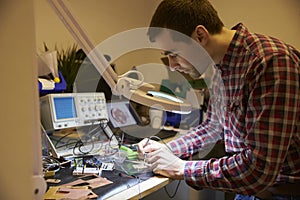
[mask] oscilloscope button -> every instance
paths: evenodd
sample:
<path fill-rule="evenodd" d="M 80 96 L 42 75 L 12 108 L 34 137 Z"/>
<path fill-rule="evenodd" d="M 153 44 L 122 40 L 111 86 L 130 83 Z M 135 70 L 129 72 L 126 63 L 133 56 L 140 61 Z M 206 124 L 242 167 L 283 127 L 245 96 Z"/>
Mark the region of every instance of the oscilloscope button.
<path fill-rule="evenodd" d="M 101 107 L 99 106 L 95 106 L 95 110 L 98 111 L 102 110 L 101 109 Z"/>

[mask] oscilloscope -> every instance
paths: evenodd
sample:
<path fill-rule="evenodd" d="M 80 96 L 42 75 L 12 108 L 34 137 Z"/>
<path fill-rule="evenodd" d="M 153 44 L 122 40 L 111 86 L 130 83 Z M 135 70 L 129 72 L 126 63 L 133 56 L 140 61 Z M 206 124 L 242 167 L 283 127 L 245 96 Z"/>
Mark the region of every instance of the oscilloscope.
<path fill-rule="evenodd" d="M 108 122 L 108 117 L 105 97 L 104 93 L 101 93 L 65 93 L 49 94 L 40 98 L 41 121 L 46 131 L 47 130 L 52 130 L 84 126 L 95 124 L 99 124 L 101 120 L 107 120 Z"/>

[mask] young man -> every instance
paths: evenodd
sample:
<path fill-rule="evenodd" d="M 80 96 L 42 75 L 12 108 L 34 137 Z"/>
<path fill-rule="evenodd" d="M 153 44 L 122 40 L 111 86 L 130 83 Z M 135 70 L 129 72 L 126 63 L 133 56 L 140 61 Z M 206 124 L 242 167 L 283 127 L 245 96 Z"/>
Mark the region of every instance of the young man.
<path fill-rule="evenodd" d="M 236 199 L 300 199 L 300 78 L 300 53 L 293 47 L 277 39 L 259 34 L 251 33 L 241 22 L 231 29 L 227 29 L 219 18 L 216 11 L 207 0 L 163 0 L 158 7 L 152 19 L 148 33 L 151 41 L 160 43 L 169 59 L 170 69 L 189 74 L 196 79 L 202 73 L 200 65 L 191 64 L 187 58 L 181 54 L 180 45 L 170 50 L 170 39 L 175 43 L 176 39 L 168 29 L 180 32 L 190 37 L 204 49 L 212 59 L 224 85 L 224 100 L 226 106 L 222 107 L 224 112 L 220 112 L 211 105 L 217 105 L 217 98 L 211 93 L 210 103 L 207 113 L 207 120 L 183 136 L 165 145 L 146 139 L 139 142 L 139 150 L 140 156 L 146 154 L 146 161 L 151 164 L 154 172 L 175 179 L 183 179 L 194 189 L 208 188 L 236 193 Z M 185 159 L 220 139 L 224 141 L 226 151 L 229 155 L 218 159 L 187 161 Z M 218 85 L 212 85 L 212 92 L 218 90 Z M 158 27 L 167 29 L 156 29 L 150 27 Z"/>

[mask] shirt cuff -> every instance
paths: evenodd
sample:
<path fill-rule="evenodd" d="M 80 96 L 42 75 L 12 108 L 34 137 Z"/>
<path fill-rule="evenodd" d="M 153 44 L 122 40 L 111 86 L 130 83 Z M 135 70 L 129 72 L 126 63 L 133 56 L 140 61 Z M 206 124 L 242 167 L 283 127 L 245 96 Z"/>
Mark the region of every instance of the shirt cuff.
<path fill-rule="evenodd" d="M 185 163 L 184 174 L 184 178 L 187 184 L 191 187 L 197 190 L 199 190 L 203 189 L 203 187 L 207 186 L 204 173 L 204 168 L 206 161 L 188 161 Z"/>

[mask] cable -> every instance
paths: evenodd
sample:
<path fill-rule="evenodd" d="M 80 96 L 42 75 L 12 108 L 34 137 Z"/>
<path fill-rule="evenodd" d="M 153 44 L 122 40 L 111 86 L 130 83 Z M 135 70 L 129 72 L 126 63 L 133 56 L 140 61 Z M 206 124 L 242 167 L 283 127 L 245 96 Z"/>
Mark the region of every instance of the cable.
<path fill-rule="evenodd" d="M 166 186 L 164 186 L 164 189 L 167 194 L 169 198 L 174 198 L 176 196 L 179 186 L 181 182 L 181 180 L 178 180 L 178 183 L 175 190 L 173 195 L 170 195 L 168 191 L 167 190 Z"/>
<path fill-rule="evenodd" d="M 56 172 L 60 170 L 60 162 L 56 159 L 52 157 L 48 156 L 42 156 L 43 170 L 44 173 L 48 171 L 52 171 Z"/>
<path fill-rule="evenodd" d="M 75 145 L 73 148 L 73 155 L 78 155 L 76 156 L 81 155 L 86 155 L 90 153 L 93 149 L 94 148 L 94 144 L 93 142 L 91 143 L 92 145 L 91 149 L 88 151 L 84 152 L 82 149 L 83 146 L 84 148 L 84 145 L 82 141 L 80 139 Z M 76 148 L 77 148 L 80 153 L 75 152 Z"/>
<path fill-rule="evenodd" d="M 129 70 L 129 71 L 117 77 L 120 79 L 123 79 L 128 80 L 131 85 L 135 86 L 139 86 L 143 84 L 144 82 L 144 76 L 140 71 L 134 70 Z M 138 79 L 134 79 L 129 77 L 130 74 L 136 74 Z"/>
<path fill-rule="evenodd" d="M 78 147 L 78 151 L 84 155 L 86 155 L 92 152 L 94 148 L 94 144 L 95 145 L 93 141 L 90 143 L 88 143 L 92 145 L 90 149 L 88 151 L 84 151 L 83 147 L 86 147 L 82 141 L 80 142 L 82 142 L 80 146 Z"/>
<path fill-rule="evenodd" d="M 105 130 L 108 126 L 109 129 L 108 122 L 108 120 L 107 119 L 104 119 L 100 120 L 100 127 L 101 127 L 103 132 L 105 132 Z M 114 137 L 116 137 L 116 134 L 112 133 L 110 137 L 108 138 L 109 140 L 109 147 L 113 148 L 111 149 L 119 148 L 120 144 L 119 145 L 119 140 L 117 140 L 118 144 L 117 142 L 116 146 L 112 146 L 111 144 L 113 136 Z M 104 121 L 106 122 L 103 122 Z M 103 126 L 104 125 L 106 126 Z"/>
<path fill-rule="evenodd" d="M 138 182 L 138 188 L 139 192 L 140 200 L 142 199 L 142 195 L 140 187 L 141 179 L 138 177 L 137 176 Z"/>
<path fill-rule="evenodd" d="M 122 130 L 122 133 L 120 145 L 123 145 L 124 143 L 124 136 L 125 134 Z"/>
<path fill-rule="evenodd" d="M 99 128 L 103 129 L 103 121 L 107 121 L 106 119 L 102 119 L 98 122 L 100 122 L 100 125 L 95 127 L 96 123 L 95 125 L 94 122 L 89 126 L 88 130 L 84 131 L 85 132 L 86 132 L 84 136 L 77 140 L 74 141 L 76 142 L 69 143 L 70 139 L 65 146 L 69 146 L 71 144 L 76 144 L 72 147 L 73 149 L 73 155 L 79 156 L 80 155 L 87 155 L 97 151 L 96 149 L 95 151 L 95 139 L 94 135 L 95 135 L 100 131 Z M 102 149 L 103 143 L 100 143 L 99 141 L 100 146 L 98 149 L 98 150 Z M 88 146 L 86 145 L 89 145 L 89 149 L 87 149 Z M 75 151 L 78 150 L 78 152 Z M 63 147 L 62 145 L 61 147 Z"/>
<path fill-rule="evenodd" d="M 67 140 L 65 144 L 60 146 L 55 147 L 57 148 L 57 149 L 65 147 L 67 149 L 72 149 L 74 146 L 79 140 L 75 139 L 70 139 L 68 140 Z M 71 142 L 72 141 L 74 142 Z"/>
<path fill-rule="evenodd" d="M 101 126 L 96 126 L 96 123 L 95 125 L 93 121 L 91 125 L 90 125 L 85 137 L 93 138 L 93 136 L 97 134 L 99 131 L 98 132 L 99 127 L 102 129 L 101 124 L 102 122 L 101 121 L 103 121 L 103 119 L 100 120 L 100 125 Z M 93 130 L 92 127 L 95 126 L 95 127 Z"/>
<path fill-rule="evenodd" d="M 149 137 L 151 139 L 153 139 L 154 138 L 160 141 L 172 152 L 172 151 L 169 146 L 165 143 L 166 142 L 159 137 L 154 135 Z"/>
<path fill-rule="evenodd" d="M 167 190 L 166 186 L 165 185 L 164 189 L 167 194 L 169 198 L 174 198 L 176 196 L 179 186 L 181 182 L 181 180 L 178 180 L 178 183 L 174 192 L 174 194 L 170 195 L 168 191 Z M 164 140 L 163 141 L 160 137 L 153 135 L 155 136 L 150 136 L 149 139 L 153 139 L 154 138 L 160 141 L 173 153 L 170 147 L 166 144 Z"/>
<path fill-rule="evenodd" d="M 55 145 L 54 145 L 57 149 L 57 145 L 59 144 L 59 142 L 63 141 L 61 140 L 72 134 L 74 133 L 72 132 L 70 132 L 61 137 L 57 140 Z"/>
<path fill-rule="evenodd" d="M 99 124 L 103 131 L 104 131 L 104 130 L 108 125 L 108 119 L 100 119 L 100 124 Z M 105 125 L 105 126 L 104 127 L 104 125 Z"/>
<path fill-rule="evenodd" d="M 73 148 L 73 155 L 81 155 L 79 154 L 78 154 L 75 152 L 76 146 L 79 150 L 79 145 L 82 145 L 83 144 L 81 140 L 77 141 L 77 142 Z"/>

